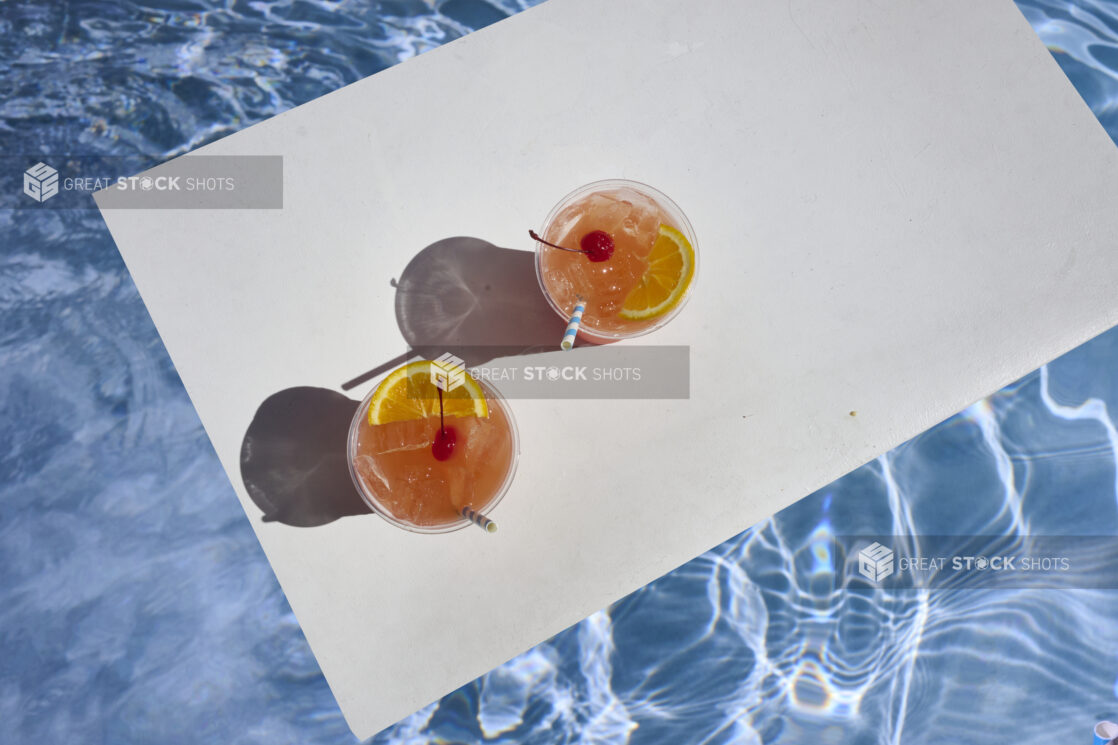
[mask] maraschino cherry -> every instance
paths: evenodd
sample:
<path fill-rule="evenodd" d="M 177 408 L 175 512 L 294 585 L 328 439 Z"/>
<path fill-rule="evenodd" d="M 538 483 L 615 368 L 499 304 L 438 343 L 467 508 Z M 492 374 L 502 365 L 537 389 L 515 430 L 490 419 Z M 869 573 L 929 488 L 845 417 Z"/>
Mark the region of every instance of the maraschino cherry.
<path fill-rule="evenodd" d="M 434 442 L 432 446 L 432 453 L 437 461 L 447 461 L 452 455 L 456 441 L 456 430 L 452 427 L 442 427 L 436 434 Z"/>
<path fill-rule="evenodd" d="M 438 389 L 440 412 L 440 428 L 436 434 L 432 447 L 432 453 L 436 460 L 441 461 L 446 461 L 452 456 L 456 440 L 456 432 L 454 428 L 445 426 L 444 416 L 443 395 L 442 388 Z"/>
<path fill-rule="evenodd" d="M 529 234 L 533 239 L 551 247 L 566 251 L 584 253 L 591 262 L 602 262 L 608 260 L 613 253 L 615 247 L 612 237 L 604 231 L 596 230 L 584 235 L 581 240 L 579 249 L 568 248 L 551 243 L 543 239 L 533 230 L 529 230 Z"/>

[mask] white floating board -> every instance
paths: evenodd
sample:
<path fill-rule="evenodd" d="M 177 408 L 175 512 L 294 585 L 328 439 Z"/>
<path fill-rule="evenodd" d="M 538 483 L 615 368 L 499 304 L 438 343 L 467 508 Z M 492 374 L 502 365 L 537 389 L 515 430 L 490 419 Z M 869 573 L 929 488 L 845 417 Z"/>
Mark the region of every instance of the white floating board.
<path fill-rule="evenodd" d="M 554 0 L 198 150 L 203 154 L 282 155 L 285 193 L 281 210 L 103 210 L 106 221 L 354 734 L 373 734 L 1118 322 L 1118 152 L 1010 0 L 687 3 L 670 0 Z M 691 398 L 673 401 L 513 400 L 522 440 L 522 460 L 513 490 L 498 508 L 499 534 L 468 530 L 441 536 L 411 535 L 368 514 L 305 529 L 263 520 L 241 484 L 238 459 L 245 430 L 262 400 L 283 388 L 307 385 L 331 388 L 403 352 L 390 282 L 420 249 L 447 236 L 474 236 L 506 248 L 533 249 L 525 235 L 565 193 L 584 182 L 617 177 L 646 181 L 677 200 L 696 227 L 702 264 L 693 298 L 679 317 L 644 342 L 691 346 Z"/>

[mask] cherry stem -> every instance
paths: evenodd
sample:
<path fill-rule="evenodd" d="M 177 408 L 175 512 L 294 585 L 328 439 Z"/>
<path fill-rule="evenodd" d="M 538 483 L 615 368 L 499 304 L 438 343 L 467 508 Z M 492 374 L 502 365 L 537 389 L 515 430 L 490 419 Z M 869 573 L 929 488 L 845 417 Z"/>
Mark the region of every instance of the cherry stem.
<path fill-rule="evenodd" d="M 529 234 L 531 238 L 546 245 L 557 249 L 572 252 L 587 253 L 589 252 L 582 249 L 574 249 L 561 246 L 555 244 L 547 241 L 542 238 L 533 230 L 529 230 Z"/>
<path fill-rule="evenodd" d="M 446 433 L 444 418 L 443 393 L 442 389 L 440 387 L 438 390 L 440 409 L 440 429 L 442 434 L 445 439 Z"/>

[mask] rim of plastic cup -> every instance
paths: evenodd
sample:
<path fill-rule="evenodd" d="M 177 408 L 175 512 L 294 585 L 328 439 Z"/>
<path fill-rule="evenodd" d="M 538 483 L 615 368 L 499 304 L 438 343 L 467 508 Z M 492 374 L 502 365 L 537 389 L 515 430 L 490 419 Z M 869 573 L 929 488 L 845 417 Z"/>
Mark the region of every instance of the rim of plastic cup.
<path fill-rule="evenodd" d="M 363 399 L 351 422 L 347 440 L 347 462 L 351 478 L 359 494 L 374 514 L 395 526 L 415 533 L 432 534 L 449 533 L 473 524 L 464 517 L 455 522 L 429 526 L 414 525 L 396 517 L 378 502 L 376 496 L 358 475 L 354 462 L 357 454 L 357 437 L 360 425 L 366 420 L 369 404 L 378 387 L 379 382 Z M 512 460 L 502 483 L 494 495 L 483 508 L 486 514 L 498 505 L 510 488 L 517 470 L 520 452 L 520 442 L 518 428 L 510 407 L 498 391 L 485 381 L 476 380 L 484 391 L 488 402 L 495 402 L 505 413 L 512 439 Z"/>
<path fill-rule="evenodd" d="M 690 242 L 695 254 L 695 260 L 691 282 L 678 302 L 672 310 L 657 319 L 655 323 L 633 332 L 597 330 L 588 322 L 590 315 L 583 318 L 581 329 L 588 336 L 611 340 L 629 339 L 645 335 L 661 328 L 679 314 L 692 295 L 699 273 L 699 250 L 693 227 L 682 209 L 666 194 L 645 183 L 626 179 L 606 179 L 585 184 L 568 193 L 550 211 L 544 221 L 540 235 L 546 239 L 548 229 L 560 211 L 575 200 L 591 193 L 627 187 L 642 193 L 657 203 L 674 221 Z M 537 240 L 535 265 L 538 284 L 550 307 L 565 321 L 569 320 L 570 313 L 559 306 L 548 290 L 543 278 L 542 258 L 545 246 Z"/>

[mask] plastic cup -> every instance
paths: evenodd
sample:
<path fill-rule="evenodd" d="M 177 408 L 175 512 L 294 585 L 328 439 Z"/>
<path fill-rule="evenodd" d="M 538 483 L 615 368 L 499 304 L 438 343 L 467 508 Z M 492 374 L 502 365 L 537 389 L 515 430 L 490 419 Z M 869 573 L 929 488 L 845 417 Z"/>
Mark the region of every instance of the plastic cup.
<path fill-rule="evenodd" d="M 385 471 L 387 485 L 376 479 L 363 476 L 357 464 L 359 456 L 377 457 L 360 448 L 363 430 L 368 431 L 371 427 L 367 420 L 370 402 L 376 391 L 375 386 L 362 402 L 354 416 L 348 434 L 347 459 L 352 480 L 359 494 L 373 512 L 392 525 L 417 533 L 448 533 L 475 524 L 459 512 L 437 521 L 413 519 L 392 508 L 392 503 L 419 493 L 419 489 L 409 487 L 405 474 L 393 473 L 392 468 Z M 511 440 L 511 453 L 507 464 L 487 462 L 481 467 L 504 469 L 504 473 L 488 474 L 485 480 L 496 485 L 487 494 L 475 495 L 473 507 L 477 512 L 487 515 L 500 503 L 511 485 L 518 465 L 520 442 L 515 420 L 507 401 L 488 383 L 478 380 L 490 409 L 490 421 L 493 425 L 506 427 Z M 454 468 L 467 466 L 463 460 L 455 461 L 461 454 L 457 451 L 443 464 L 438 464 L 428 448 L 427 454 L 432 468 Z M 433 435 L 439 421 L 436 416 L 430 423 Z M 454 426 L 457 418 L 447 418 L 447 426 Z M 495 416 L 498 412 L 503 415 L 499 425 Z M 424 453 L 418 449 L 417 457 Z"/>
<path fill-rule="evenodd" d="M 694 268 L 690 283 L 677 303 L 663 314 L 644 320 L 628 320 L 611 313 L 605 318 L 598 305 L 595 291 L 582 282 L 588 275 L 576 274 L 578 270 L 598 272 L 609 271 L 617 255 L 604 262 L 576 267 L 571 264 L 574 260 L 589 262 L 583 255 L 558 250 L 537 242 L 536 255 L 536 273 L 541 290 L 554 311 L 566 321 L 571 318 L 577 302 L 576 294 L 584 296 L 589 303 L 578 331 L 579 337 L 600 343 L 642 336 L 661 328 L 679 314 L 692 294 L 697 279 L 699 262 L 697 241 L 692 226 L 680 207 L 667 196 L 649 185 L 625 179 L 611 179 L 586 184 L 569 193 L 553 207 L 543 224 L 539 235 L 550 242 L 558 242 L 571 216 L 584 213 L 578 205 L 586 205 L 591 195 L 626 195 L 629 190 L 650 201 L 659 211 L 661 221 L 680 231 L 690 243 L 695 253 Z M 577 249 L 580 236 L 565 236 L 565 245 Z M 585 230 L 597 229 L 588 219 Z M 622 241 L 617 240 L 618 252 L 622 250 Z"/>

